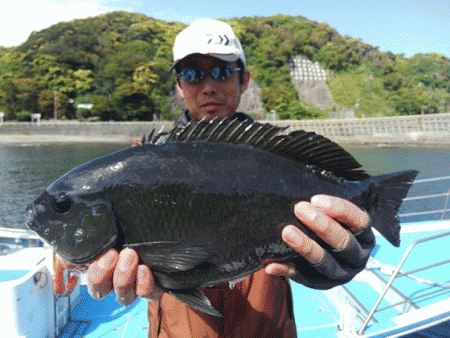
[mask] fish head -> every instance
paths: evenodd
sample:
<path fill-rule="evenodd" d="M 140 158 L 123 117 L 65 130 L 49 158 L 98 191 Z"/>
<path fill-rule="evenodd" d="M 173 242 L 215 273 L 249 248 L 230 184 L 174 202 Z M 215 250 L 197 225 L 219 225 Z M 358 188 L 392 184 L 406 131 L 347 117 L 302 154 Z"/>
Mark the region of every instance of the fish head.
<path fill-rule="evenodd" d="M 90 262 L 96 257 L 114 245 L 118 236 L 115 217 L 110 203 L 101 198 L 87 200 L 81 196 L 73 195 L 66 191 L 50 191 L 46 190 L 27 208 L 26 221 L 27 227 L 34 231 L 46 242 L 64 259 L 73 264 L 85 264 Z"/>

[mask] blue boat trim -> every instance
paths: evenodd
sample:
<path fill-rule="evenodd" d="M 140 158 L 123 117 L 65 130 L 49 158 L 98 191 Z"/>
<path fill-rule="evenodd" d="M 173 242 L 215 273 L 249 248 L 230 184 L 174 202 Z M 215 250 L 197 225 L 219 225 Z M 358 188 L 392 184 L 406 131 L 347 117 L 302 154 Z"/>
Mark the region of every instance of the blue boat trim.
<path fill-rule="evenodd" d="M 61 338 L 78 338 L 85 337 L 85 334 L 91 324 L 91 321 L 69 321 L 63 329 L 59 336 Z"/>

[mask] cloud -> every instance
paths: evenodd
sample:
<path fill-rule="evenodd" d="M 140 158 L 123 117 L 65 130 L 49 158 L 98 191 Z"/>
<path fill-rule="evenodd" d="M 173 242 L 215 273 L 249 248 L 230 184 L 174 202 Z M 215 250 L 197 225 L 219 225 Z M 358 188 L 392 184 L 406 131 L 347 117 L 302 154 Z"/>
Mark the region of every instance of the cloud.
<path fill-rule="evenodd" d="M 64 1 L 52 0 L 0 0 L 0 45 L 7 47 L 16 46 L 24 42 L 28 37 L 32 31 L 38 31 L 62 21 L 70 21 L 74 19 L 80 19 L 94 16 L 111 11 L 111 8 L 103 4 L 101 0 L 68 0 Z"/>

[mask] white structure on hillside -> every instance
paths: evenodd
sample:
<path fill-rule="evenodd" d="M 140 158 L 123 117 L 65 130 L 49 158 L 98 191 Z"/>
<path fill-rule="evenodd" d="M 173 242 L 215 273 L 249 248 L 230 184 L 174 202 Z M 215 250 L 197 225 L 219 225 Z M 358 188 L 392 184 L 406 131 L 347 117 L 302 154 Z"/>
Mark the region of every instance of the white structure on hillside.
<path fill-rule="evenodd" d="M 291 70 L 291 75 L 293 83 L 306 82 L 310 82 L 314 83 L 321 82 L 326 82 L 328 75 L 328 71 L 322 68 L 318 62 L 314 63 L 310 60 L 305 59 L 299 56 L 295 56 L 286 61 Z"/>

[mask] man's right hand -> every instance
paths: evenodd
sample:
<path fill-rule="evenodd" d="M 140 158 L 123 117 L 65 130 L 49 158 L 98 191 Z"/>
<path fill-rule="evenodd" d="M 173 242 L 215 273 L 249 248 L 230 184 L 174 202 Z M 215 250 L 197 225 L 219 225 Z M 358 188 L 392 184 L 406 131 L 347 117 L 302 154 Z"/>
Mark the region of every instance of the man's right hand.
<path fill-rule="evenodd" d="M 90 295 L 97 300 L 103 299 L 114 289 L 118 301 L 123 305 L 127 306 L 133 303 L 138 296 L 153 301 L 158 300 L 161 296 L 163 291 L 155 284 L 153 275 L 147 265 L 138 265 L 139 259 L 138 255 L 134 250 L 129 248 L 125 248 L 119 253 L 114 249 L 110 249 L 91 263 L 86 272 L 87 287 Z M 63 261 L 63 266 L 67 269 L 76 269 L 78 268 Z"/>

